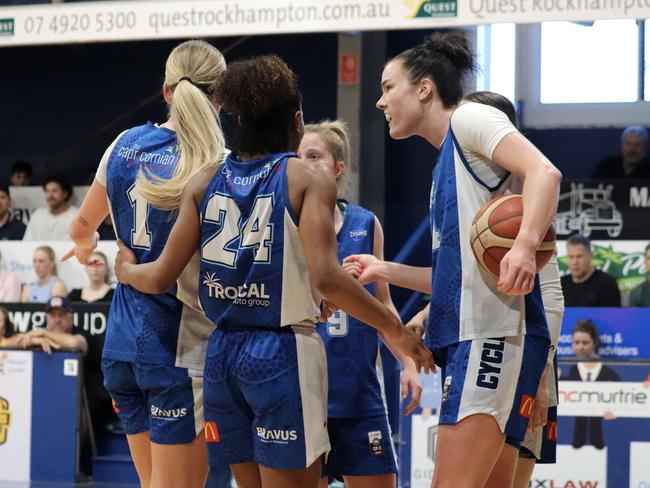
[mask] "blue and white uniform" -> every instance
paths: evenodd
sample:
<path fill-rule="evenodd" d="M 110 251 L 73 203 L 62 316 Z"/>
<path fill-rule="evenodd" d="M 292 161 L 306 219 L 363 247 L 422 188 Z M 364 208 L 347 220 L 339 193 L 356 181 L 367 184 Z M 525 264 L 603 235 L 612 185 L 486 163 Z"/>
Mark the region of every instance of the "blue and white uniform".
<path fill-rule="evenodd" d="M 219 326 L 210 337 L 205 367 L 205 414 L 210 465 L 234 464 L 253 461 L 271 468 L 306 468 L 330 448 L 327 432 L 327 375 L 325 353 L 322 341 L 315 328 L 319 312 L 320 296 L 312 287 L 298 231 L 298 220 L 292 209 L 287 184 L 287 163 L 294 153 L 277 153 L 262 159 L 240 161 L 231 154 L 209 183 L 200 206 L 201 230 L 201 259 L 199 297 L 207 316 Z"/>
<path fill-rule="evenodd" d="M 432 268 L 432 298 L 426 334 L 426 344 L 433 352 L 442 371 L 443 391 L 440 424 L 454 424 L 472 414 L 482 413 L 494 416 L 502 431 L 517 442 L 523 440 L 537 386 L 546 363 L 549 347 L 549 335 L 543 308 L 538 277 L 532 293 L 526 296 L 507 296 L 496 291 L 496 280 L 477 264 L 470 245 L 471 222 L 478 211 L 494 196 L 510 192 L 514 182 L 510 174 L 490 159 L 499 142 L 509 133 L 516 131 L 503 112 L 490 106 L 471 102 L 460 105 L 452 115 L 449 130 L 443 143 L 433 177 L 431 196 Z"/>
<path fill-rule="evenodd" d="M 326 323 L 319 324 L 318 331 L 323 339 L 327 353 L 329 385 L 328 398 L 328 420 L 330 440 L 332 447 L 323 475 L 340 477 L 344 475 L 355 476 L 377 475 L 398 472 L 388 419 L 384 393 L 382 365 L 379 349 L 379 338 L 377 330 L 338 310 Z M 358 205 L 340 203 L 343 222 L 337 236 L 339 261 L 352 254 L 372 254 L 374 245 L 375 215 Z M 375 294 L 374 283 L 365 287 L 370 293 Z"/>
<path fill-rule="evenodd" d="M 164 444 L 190 443 L 203 428 L 201 372 L 208 338 L 214 326 L 200 310 L 198 299 L 198 253 L 177 282 L 168 292 L 158 295 L 146 295 L 129 286 L 117 284 L 109 316 L 102 364 L 105 386 L 112 397 L 115 409 L 123 423 L 127 434 L 149 431 L 153 442 Z M 154 261 L 160 255 L 175 221 L 175 213 L 156 209 L 141 196 L 135 186 L 136 175 L 142 169 L 162 178 L 169 178 L 173 174 L 179 154 L 175 132 L 151 123 L 124 131 L 107 150 L 99 166 L 96 178 L 107 190 L 116 235 L 134 252 L 139 263 Z"/>

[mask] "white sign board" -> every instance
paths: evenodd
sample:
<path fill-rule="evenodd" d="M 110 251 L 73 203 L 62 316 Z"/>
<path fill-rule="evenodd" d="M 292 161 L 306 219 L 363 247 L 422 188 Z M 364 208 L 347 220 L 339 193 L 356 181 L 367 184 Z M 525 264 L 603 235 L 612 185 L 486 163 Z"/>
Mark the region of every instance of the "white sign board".
<path fill-rule="evenodd" d="M 31 456 L 32 373 L 33 359 L 33 353 L 28 351 L 6 351 L 0 350 L 0 481 L 30 481 Z"/>
<path fill-rule="evenodd" d="M 475 0 L 389 0 L 188 0 L 160 1 L 67 3 L 44 5 L 0 8 L 0 45 L 52 44 L 60 43 L 176 38 L 194 38 L 267 34 L 434 28 L 510 22 L 521 23 L 534 23 L 557 20 L 583 21 L 587 20 L 625 18 L 637 19 L 650 17 L 650 12 L 646 2 L 637 0 L 623 0 L 614 2 L 577 0 L 519 0 L 515 1 Z"/>
<path fill-rule="evenodd" d="M 650 442 L 630 442 L 630 477 L 629 486 L 632 488 L 650 488 Z"/>
<path fill-rule="evenodd" d="M 541 488 L 558 488 L 562 487 L 585 488 L 602 488 L 607 486 L 607 448 L 600 450 L 592 446 L 585 446 L 576 450 L 570 445 L 557 445 L 557 464 L 536 464 L 531 481 L 531 486 Z"/>
<path fill-rule="evenodd" d="M 19 187 L 11 186 L 10 191 L 12 202 L 12 216 L 27 225 L 32 214 L 37 208 L 47 206 L 43 190 L 41 186 L 35 186 Z M 81 203 L 89 188 L 88 186 L 75 186 L 69 203 L 78 207 Z"/>
<path fill-rule="evenodd" d="M 563 416 L 586 417 L 602 417 L 606 412 L 610 412 L 616 417 L 627 417 L 650 418 L 650 386 L 640 382 L 559 381 L 558 403 L 558 415 Z"/>
<path fill-rule="evenodd" d="M 435 446 L 437 440 L 438 416 L 434 415 L 425 416 L 421 415 L 411 415 L 411 463 L 410 484 L 411 488 L 430 488 L 434 468 Z"/>

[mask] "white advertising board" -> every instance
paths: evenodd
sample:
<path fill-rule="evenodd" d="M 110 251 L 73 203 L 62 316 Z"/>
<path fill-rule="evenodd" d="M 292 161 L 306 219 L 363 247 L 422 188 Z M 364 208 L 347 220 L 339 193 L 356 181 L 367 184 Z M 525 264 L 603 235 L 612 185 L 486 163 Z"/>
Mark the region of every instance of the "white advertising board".
<path fill-rule="evenodd" d="M 28 351 L 16 351 L 0 350 L 0 481 L 29 481 L 31 461 L 30 449 L 31 445 L 32 382 L 33 353 Z"/>

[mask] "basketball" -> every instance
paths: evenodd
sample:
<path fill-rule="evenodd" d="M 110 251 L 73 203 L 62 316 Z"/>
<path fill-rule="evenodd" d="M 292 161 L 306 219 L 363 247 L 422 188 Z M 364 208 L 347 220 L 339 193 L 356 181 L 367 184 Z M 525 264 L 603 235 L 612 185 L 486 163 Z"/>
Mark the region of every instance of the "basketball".
<path fill-rule="evenodd" d="M 498 277 L 500 273 L 500 262 L 513 245 L 520 228 L 523 215 L 522 195 L 506 195 L 493 198 L 481 208 L 473 220 L 470 235 L 470 241 L 473 252 L 480 266 L 493 275 Z M 535 253 L 537 272 L 549 261 L 555 248 L 556 233 L 552 223 Z"/>

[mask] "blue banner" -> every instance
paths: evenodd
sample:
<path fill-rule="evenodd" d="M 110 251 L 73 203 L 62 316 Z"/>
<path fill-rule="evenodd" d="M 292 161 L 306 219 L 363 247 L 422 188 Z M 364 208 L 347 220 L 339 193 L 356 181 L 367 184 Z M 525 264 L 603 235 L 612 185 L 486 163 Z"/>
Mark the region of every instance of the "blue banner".
<path fill-rule="evenodd" d="M 558 344 L 558 357 L 563 358 L 574 357 L 572 346 L 572 333 L 575 325 L 579 320 L 590 319 L 600 331 L 601 344 L 598 355 L 603 358 L 634 359 L 650 360 L 650 308 L 567 308 L 565 312 L 560 336 Z"/>

